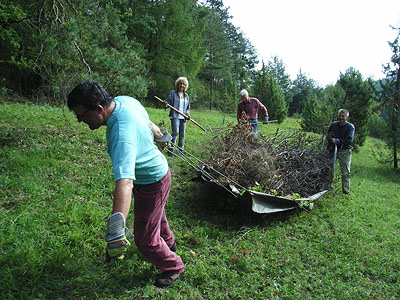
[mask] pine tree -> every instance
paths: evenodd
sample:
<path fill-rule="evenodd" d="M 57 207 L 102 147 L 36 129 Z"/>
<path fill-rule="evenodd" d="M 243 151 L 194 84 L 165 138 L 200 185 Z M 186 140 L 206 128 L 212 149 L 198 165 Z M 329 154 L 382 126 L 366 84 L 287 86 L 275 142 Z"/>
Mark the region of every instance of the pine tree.
<path fill-rule="evenodd" d="M 257 98 L 267 107 L 269 114 L 270 118 L 278 120 L 279 123 L 283 122 L 287 115 L 287 106 L 285 100 L 284 94 L 279 85 L 275 79 L 274 76 L 268 73 L 266 67 L 263 65 L 261 70 L 256 74 L 254 84 L 252 89 L 256 98 Z"/>
<path fill-rule="evenodd" d="M 1 53 L 6 54 L 0 68 L 6 84 L 9 88 L 29 97 L 38 98 L 42 96 L 62 102 L 67 92 L 78 82 L 90 78 L 94 79 L 106 87 L 111 93 L 118 92 L 129 93 L 134 96 L 141 96 L 147 93 L 145 76 L 147 71 L 142 56 L 143 51 L 139 45 L 127 39 L 125 23 L 121 22 L 119 10 L 115 7 L 113 2 L 99 2 L 87 0 L 73 2 L 66 0 L 53 1 L 15 0 L 11 4 L 7 4 L 6 8 L 11 14 L 0 14 L 0 24 L 6 28 L 2 33 L 2 41 L 0 47 Z M 127 3 L 127 0 L 119 0 L 122 6 Z"/>
<path fill-rule="evenodd" d="M 227 77 L 231 77 L 232 64 L 231 55 L 231 45 L 226 30 L 226 25 L 228 22 L 229 16 L 221 1 L 215 0 L 210 0 L 206 2 L 205 10 L 207 14 L 207 23 L 203 38 L 203 45 L 206 49 L 206 54 L 204 60 L 204 64 L 200 76 L 208 86 L 209 93 L 208 94 L 209 109 L 215 108 L 219 105 L 216 104 L 217 98 L 216 91 L 220 83 L 224 81 Z"/>
<path fill-rule="evenodd" d="M 371 79 L 364 80 L 360 72 L 353 68 L 349 68 L 345 74 L 341 74 L 337 83 L 344 91 L 344 96 L 343 103 L 341 103 L 342 108 L 348 109 L 350 113 L 350 120 L 355 126 L 355 148 L 363 145 L 369 133 L 368 128 L 368 121 L 372 112 L 372 106 L 375 95 L 375 88 Z"/>
<path fill-rule="evenodd" d="M 384 100 L 386 115 L 383 115 L 386 123 L 387 131 L 387 143 L 392 150 L 392 160 L 394 169 L 398 169 L 398 150 L 400 146 L 400 119 L 399 115 L 400 107 L 400 28 L 393 28 L 399 31 L 396 38 L 393 42 L 389 42 L 389 46 L 391 47 L 393 54 L 389 63 L 384 68 L 386 75 L 386 80 L 381 82 L 383 88 L 381 92 L 382 97 Z"/>
<path fill-rule="evenodd" d="M 281 88 L 285 96 L 285 100 L 288 107 L 289 106 L 292 100 L 292 96 L 291 92 L 292 82 L 289 75 L 286 72 L 286 67 L 284 63 L 278 56 L 274 56 L 271 60 L 267 62 L 267 66 L 266 66 L 268 73 L 272 75 L 275 79 Z"/>
<path fill-rule="evenodd" d="M 187 77 L 189 81 L 189 88 L 191 92 L 194 86 L 192 81 L 197 75 L 202 65 L 205 50 L 202 46 L 202 37 L 204 28 L 205 20 L 199 17 L 199 9 L 195 0 L 166 0 L 164 1 L 132 1 L 132 12 L 135 16 L 133 19 L 128 16 L 125 20 L 132 28 L 129 32 L 130 36 L 140 42 L 146 50 L 147 53 L 146 58 L 149 65 L 149 92 L 148 97 L 151 102 L 154 95 L 165 98 L 170 90 L 174 89 L 174 83 L 177 78 L 181 76 Z M 191 104 L 195 98 L 191 93 Z"/>
<path fill-rule="evenodd" d="M 218 0 L 206 0 L 204 6 L 204 11 L 206 12 L 207 24 L 203 39 L 203 43 L 207 50 L 203 67 L 199 76 L 200 79 L 208 85 L 208 105 L 210 109 L 221 107 L 221 103 L 217 103 L 221 97 L 231 97 L 232 105 L 236 105 L 237 94 L 239 89 L 248 87 L 251 81 L 251 74 L 254 70 L 255 66 L 258 62 L 256 56 L 256 52 L 254 48 L 241 32 L 231 23 L 227 8 L 224 7 L 222 1 Z"/>
<path fill-rule="evenodd" d="M 300 70 L 297 76 L 292 85 L 290 94 L 292 95 L 292 99 L 289 105 L 289 115 L 300 114 L 302 113 L 306 100 L 314 94 L 314 96 L 317 92 L 316 84 L 314 80 L 310 79 Z"/>
<path fill-rule="evenodd" d="M 318 133 L 322 134 L 326 133 L 327 127 L 331 121 L 326 115 L 329 115 L 330 107 L 324 101 L 320 101 L 314 93 L 307 98 L 302 112 L 301 125 L 302 129 L 306 131 Z"/>

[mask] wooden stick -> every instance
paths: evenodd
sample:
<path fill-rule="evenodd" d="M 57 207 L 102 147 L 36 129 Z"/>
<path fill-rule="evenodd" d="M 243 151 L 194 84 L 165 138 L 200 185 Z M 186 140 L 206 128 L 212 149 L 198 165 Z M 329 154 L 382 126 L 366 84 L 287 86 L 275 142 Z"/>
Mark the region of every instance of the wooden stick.
<path fill-rule="evenodd" d="M 197 126 L 205 132 L 207 131 L 198 123 L 192 119 L 187 115 L 183 113 L 174 107 L 170 105 L 164 100 L 163 100 L 156 96 L 153 96 L 158 100 L 162 102 L 162 103 L 166 105 L 170 108 L 172 109 L 179 114 L 183 116 L 187 119 L 194 123 Z"/>
<path fill-rule="evenodd" d="M 278 122 L 278 120 L 271 120 L 269 121 L 263 121 L 262 124 L 266 124 L 271 123 Z"/>

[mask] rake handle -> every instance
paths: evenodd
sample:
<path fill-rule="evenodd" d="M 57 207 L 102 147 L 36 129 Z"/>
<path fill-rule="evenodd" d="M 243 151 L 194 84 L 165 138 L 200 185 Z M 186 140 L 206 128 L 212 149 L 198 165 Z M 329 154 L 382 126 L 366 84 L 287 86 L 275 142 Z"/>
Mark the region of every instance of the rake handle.
<path fill-rule="evenodd" d="M 198 123 L 192 119 L 190 117 L 169 104 L 164 100 L 163 100 L 156 96 L 154 96 L 156 99 L 160 101 L 179 114 L 183 116 L 187 119 L 194 123 L 197 126 L 205 132 L 207 131 Z"/>

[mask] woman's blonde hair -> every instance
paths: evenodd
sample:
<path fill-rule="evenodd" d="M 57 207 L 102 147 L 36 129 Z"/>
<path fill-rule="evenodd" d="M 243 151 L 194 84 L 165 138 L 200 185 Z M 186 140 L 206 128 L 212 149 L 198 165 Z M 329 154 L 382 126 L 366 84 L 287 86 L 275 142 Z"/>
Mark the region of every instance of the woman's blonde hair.
<path fill-rule="evenodd" d="M 178 87 L 179 83 L 183 82 L 185 84 L 185 88 L 184 91 L 186 91 L 187 90 L 189 85 L 188 81 L 186 77 L 179 77 L 175 82 L 175 87 L 178 91 Z"/>

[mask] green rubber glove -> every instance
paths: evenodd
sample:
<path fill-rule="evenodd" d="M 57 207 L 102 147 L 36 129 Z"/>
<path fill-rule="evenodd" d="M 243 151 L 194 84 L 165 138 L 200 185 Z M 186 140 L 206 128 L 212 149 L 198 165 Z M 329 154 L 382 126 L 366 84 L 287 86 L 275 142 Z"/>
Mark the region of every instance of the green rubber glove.
<path fill-rule="evenodd" d="M 127 239 L 125 233 L 125 219 L 122 213 L 118 212 L 110 216 L 107 221 L 107 233 L 105 238 L 107 243 L 106 250 L 106 261 L 107 263 L 113 260 L 124 260 L 124 255 L 127 249 L 130 245 L 130 243 Z"/>

